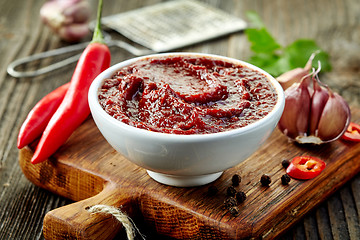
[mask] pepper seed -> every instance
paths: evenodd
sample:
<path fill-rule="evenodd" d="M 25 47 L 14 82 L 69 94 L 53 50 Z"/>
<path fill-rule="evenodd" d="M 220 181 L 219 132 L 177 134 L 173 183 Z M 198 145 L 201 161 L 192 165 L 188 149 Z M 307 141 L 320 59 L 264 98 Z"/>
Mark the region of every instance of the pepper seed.
<path fill-rule="evenodd" d="M 236 206 L 237 204 L 237 200 L 233 197 L 228 197 L 230 198 L 226 198 L 224 202 L 225 208 L 230 209 L 232 207 Z"/>
<path fill-rule="evenodd" d="M 235 217 L 239 215 L 240 213 L 239 208 L 235 206 L 230 208 L 229 207 L 229 212 Z"/>
<path fill-rule="evenodd" d="M 236 193 L 236 189 L 232 186 L 231 186 L 227 188 L 227 196 L 234 197 Z"/>
<path fill-rule="evenodd" d="M 260 181 L 263 187 L 264 186 L 269 186 L 271 182 L 271 179 L 269 175 L 265 174 L 264 173 L 261 177 Z"/>
<path fill-rule="evenodd" d="M 232 177 L 232 185 L 235 186 L 239 186 L 240 182 L 241 182 L 241 178 L 238 174 L 234 174 Z"/>
<path fill-rule="evenodd" d="M 241 203 L 245 201 L 246 199 L 246 194 L 242 191 L 240 191 L 236 193 L 236 199 L 238 203 Z"/>
<path fill-rule="evenodd" d="M 290 161 L 287 159 L 283 159 L 281 163 L 283 167 L 283 168 L 287 169 L 288 165 L 289 167 Z"/>
<path fill-rule="evenodd" d="M 281 176 L 281 181 L 283 185 L 288 185 L 290 181 L 290 177 L 286 174 L 285 174 Z"/>

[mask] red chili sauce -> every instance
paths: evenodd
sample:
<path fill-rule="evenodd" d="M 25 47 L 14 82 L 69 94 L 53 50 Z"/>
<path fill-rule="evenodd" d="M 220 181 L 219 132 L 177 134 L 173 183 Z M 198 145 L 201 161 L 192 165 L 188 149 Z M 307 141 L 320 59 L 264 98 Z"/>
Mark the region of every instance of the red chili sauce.
<path fill-rule="evenodd" d="M 112 78 L 106 79 L 99 93 L 99 101 L 104 110 L 113 117 L 131 126 L 152 131 L 176 134 L 201 134 L 221 132 L 243 127 L 264 117 L 272 110 L 277 100 L 277 95 L 272 85 L 265 75 L 248 67 L 217 59 L 205 57 L 178 56 L 176 57 L 150 58 L 136 62 L 117 71 Z"/>

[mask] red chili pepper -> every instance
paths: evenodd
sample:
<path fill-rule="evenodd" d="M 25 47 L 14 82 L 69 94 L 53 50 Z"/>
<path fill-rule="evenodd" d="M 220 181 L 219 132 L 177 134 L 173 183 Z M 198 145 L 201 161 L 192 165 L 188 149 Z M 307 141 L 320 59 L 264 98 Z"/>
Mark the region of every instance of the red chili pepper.
<path fill-rule="evenodd" d="M 95 77 L 110 66 L 110 50 L 103 42 L 103 38 L 100 29 L 100 22 L 102 5 L 102 1 L 100 0 L 98 12 L 97 25 L 94 34 L 93 40 L 87 47 L 82 54 L 78 62 L 71 80 L 69 88 L 62 102 L 50 120 L 38 144 L 32 159 L 30 160 L 34 164 L 39 163 L 45 160 L 53 154 L 70 136 L 73 132 L 88 116 L 90 112 L 87 95 L 90 86 Z"/>
<path fill-rule="evenodd" d="M 342 136 L 342 139 L 345 140 L 349 141 L 360 142 L 360 125 L 353 122 L 351 122 L 348 127 L 346 131 Z"/>
<path fill-rule="evenodd" d="M 61 103 L 69 87 L 70 83 L 66 83 L 48 94 L 39 101 L 33 108 L 29 113 L 27 117 L 21 127 L 19 133 L 17 143 L 17 147 L 20 149 L 29 144 L 39 137 L 40 137 L 42 133 L 46 127 L 49 121 Z"/>
<path fill-rule="evenodd" d="M 306 180 L 307 179 L 311 179 L 319 175 L 325 167 L 326 166 L 325 162 L 318 158 L 310 156 L 298 156 L 293 159 L 290 164 L 287 168 L 286 171 L 289 176 L 296 179 Z"/>

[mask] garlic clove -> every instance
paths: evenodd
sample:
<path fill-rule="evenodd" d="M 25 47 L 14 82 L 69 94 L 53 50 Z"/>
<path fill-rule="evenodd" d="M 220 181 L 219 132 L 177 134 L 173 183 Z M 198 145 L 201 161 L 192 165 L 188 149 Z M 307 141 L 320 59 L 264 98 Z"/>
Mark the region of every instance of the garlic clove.
<path fill-rule="evenodd" d="M 275 79 L 280 83 L 281 87 L 282 85 L 283 90 L 285 90 L 295 83 L 297 83 L 301 81 L 305 76 L 309 74 L 309 70 L 310 71 L 312 66 L 312 62 L 317 53 L 318 52 L 314 52 L 310 57 L 304 68 L 296 68 L 282 74 Z"/>
<path fill-rule="evenodd" d="M 304 76 L 308 74 L 309 70 L 301 68 L 296 68 L 282 74 L 278 77 L 276 79 L 280 84 L 284 90 L 288 89 L 289 87 L 295 83 L 299 82 Z"/>
<path fill-rule="evenodd" d="M 285 107 L 281 118 L 278 125 L 279 129 L 287 136 L 292 139 L 294 139 L 299 136 L 307 136 L 308 122 L 308 118 L 310 111 L 311 98 L 308 87 L 309 85 L 309 76 L 305 76 L 302 80 L 300 84 L 294 84 L 289 88 L 285 92 Z"/>
<path fill-rule="evenodd" d="M 45 3 L 40 10 L 40 16 L 43 22 L 55 33 L 62 39 L 66 41 L 73 42 L 79 41 L 84 37 L 89 34 L 90 30 L 88 29 L 87 24 L 90 18 L 91 12 L 91 8 L 89 3 L 85 0 L 52 0 Z"/>
<path fill-rule="evenodd" d="M 51 28 L 51 29 L 56 30 L 65 22 L 65 16 L 62 15 L 54 1 L 49 1 L 44 4 L 40 10 L 40 16 L 42 21 Z"/>
<path fill-rule="evenodd" d="M 83 23 L 88 21 L 90 17 L 90 6 L 88 1 L 78 1 L 78 0 L 74 3 L 77 3 L 68 8 L 65 8 L 63 12 L 63 15 L 71 20 L 72 23 Z"/>
<path fill-rule="evenodd" d="M 338 138 L 345 132 L 350 122 L 351 114 L 350 109 L 348 105 L 344 99 L 338 94 L 331 91 L 329 91 L 329 98 L 325 105 L 319 121 L 317 132 L 318 137 L 322 139 L 325 142 L 336 140 Z"/>
<path fill-rule="evenodd" d="M 310 121 L 310 125 L 309 134 L 314 136 L 318 136 L 317 135 L 318 124 L 322 114 L 325 105 L 329 98 L 329 94 L 328 92 L 329 90 L 325 88 L 320 86 L 315 77 L 313 79 L 313 89 L 314 91 L 312 95 L 311 108 Z"/>
<path fill-rule="evenodd" d="M 308 117 L 310 113 L 311 97 L 311 95 L 309 91 L 309 87 L 310 77 L 306 76 L 302 81 L 300 84 L 301 92 L 299 103 L 300 108 L 299 115 L 296 120 L 296 125 L 298 130 L 298 134 L 301 136 L 302 135 L 306 136 L 307 134 L 308 127 L 309 123 Z"/>

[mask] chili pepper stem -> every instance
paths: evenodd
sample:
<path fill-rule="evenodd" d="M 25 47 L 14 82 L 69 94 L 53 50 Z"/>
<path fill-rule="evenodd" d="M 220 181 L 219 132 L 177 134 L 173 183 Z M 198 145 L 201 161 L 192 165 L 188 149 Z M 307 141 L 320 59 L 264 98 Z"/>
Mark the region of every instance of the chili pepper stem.
<path fill-rule="evenodd" d="M 102 32 L 101 31 L 101 21 L 102 11 L 103 1 L 101 0 L 99 0 L 98 5 L 97 14 L 97 18 L 92 40 L 91 43 L 98 43 L 105 44 L 105 43 Z"/>

